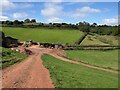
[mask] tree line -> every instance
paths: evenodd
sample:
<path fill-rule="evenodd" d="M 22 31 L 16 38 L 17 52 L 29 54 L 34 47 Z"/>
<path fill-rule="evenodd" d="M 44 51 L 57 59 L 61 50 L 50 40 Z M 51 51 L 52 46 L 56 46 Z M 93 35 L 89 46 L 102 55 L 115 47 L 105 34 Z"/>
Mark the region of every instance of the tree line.
<path fill-rule="evenodd" d="M 37 28 L 41 27 L 48 28 L 52 29 L 57 28 L 61 30 L 63 29 L 78 30 L 88 33 L 94 33 L 102 35 L 113 35 L 115 36 L 120 34 L 119 29 L 120 25 L 116 26 L 104 25 L 97 25 L 97 23 L 90 24 L 90 23 L 83 21 L 85 22 L 80 22 L 75 24 L 71 24 L 70 22 L 70 24 L 66 23 L 47 23 L 49 24 L 38 22 L 40 23 L 36 22 L 36 19 L 30 19 L 32 20 L 28 19 L 26 19 L 23 21 L 16 20 L 12 21 L 7 20 L 5 21 L 0 21 L 0 22 L 4 28 L 4 26 L 10 26 L 19 27 L 17 26 L 22 27 L 32 27 L 34 28 L 39 27 Z"/>

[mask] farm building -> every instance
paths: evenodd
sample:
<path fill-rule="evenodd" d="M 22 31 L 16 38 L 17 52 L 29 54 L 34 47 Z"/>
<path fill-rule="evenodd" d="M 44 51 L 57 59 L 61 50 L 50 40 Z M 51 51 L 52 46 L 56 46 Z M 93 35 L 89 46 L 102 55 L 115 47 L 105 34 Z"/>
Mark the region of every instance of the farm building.
<path fill-rule="evenodd" d="M 0 32 L 0 36 L 2 37 L 0 41 L 1 44 L 2 42 L 1 46 L 6 47 L 14 47 L 18 46 L 18 39 L 13 38 L 9 36 L 5 37 L 5 34 L 2 32 Z"/>

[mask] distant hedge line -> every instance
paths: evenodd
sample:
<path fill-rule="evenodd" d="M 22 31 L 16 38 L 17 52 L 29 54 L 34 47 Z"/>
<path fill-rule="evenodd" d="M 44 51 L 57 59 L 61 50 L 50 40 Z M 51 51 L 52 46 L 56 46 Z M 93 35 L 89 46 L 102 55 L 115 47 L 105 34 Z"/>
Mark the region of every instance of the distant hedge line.
<path fill-rule="evenodd" d="M 64 23 L 47 23 L 49 24 L 39 22 L 38 24 L 36 21 L 37 20 L 31 20 L 31 21 L 28 19 L 27 19 L 23 21 L 14 20 L 16 21 L 7 21 L 9 20 L 5 21 L 0 21 L 1 25 L 1 26 L 6 27 L 17 27 L 32 28 L 46 28 L 53 29 L 57 28 L 61 30 L 66 29 L 78 30 L 88 33 L 96 33 L 100 35 L 112 35 L 117 36 L 115 35 L 120 35 L 120 31 L 119 31 L 120 29 L 118 29 L 120 26 L 120 25 L 118 26 L 101 25 L 97 25 L 97 23 L 89 24 L 90 23 L 83 21 L 85 22 L 80 22 L 75 24 L 71 24 L 70 22 L 70 24 Z"/>

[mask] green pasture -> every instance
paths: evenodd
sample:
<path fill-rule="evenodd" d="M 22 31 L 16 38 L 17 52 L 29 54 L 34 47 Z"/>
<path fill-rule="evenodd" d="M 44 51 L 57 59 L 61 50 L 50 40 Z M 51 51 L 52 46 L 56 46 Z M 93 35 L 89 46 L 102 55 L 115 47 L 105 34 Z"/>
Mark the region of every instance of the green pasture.
<path fill-rule="evenodd" d="M 66 49 L 65 53 L 66 51 L 66 56 L 65 57 L 70 59 L 73 60 L 80 62 L 81 62 L 97 66 L 110 69 L 117 70 L 118 70 L 118 50 L 108 50 L 104 51 L 100 50 L 69 50 L 67 51 Z"/>
<path fill-rule="evenodd" d="M 8 36 L 11 36 L 18 39 L 22 41 L 31 40 L 38 42 L 42 42 L 53 43 L 59 43 L 64 44 L 68 43 L 69 44 L 73 44 L 81 38 L 79 37 L 83 37 L 81 36 L 85 34 L 84 33 L 76 30 L 65 30 L 53 29 L 49 29 L 33 28 L 17 28 L 7 27 L 3 27 L 3 29 L 2 29 L 4 33 Z"/>
<path fill-rule="evenodd" d="M 46 54 L 42 56 L 43 63 L 44 65 L 50 72 L 51 77 L 55 86 L 55 87 L 60 88 L 117 88 L 118 86 L 118 75 L 116 74 L 95 69 L 93 69 L 83 66 L 74 64 L 60 60 L 53 57 L 49 55 Z"/>
<path fill-rule="evenodd" d="M 85 45 L 98 45 L 105 46 L 114 45 L 118 45 L 118 41 L 119 37 L 118 36 L 114 36 L 102 35 L 92 34 L 88 34 L 90 35 L 87 35 L 85 39 L 82 41 L 80 45 L 84 46 Z"/>

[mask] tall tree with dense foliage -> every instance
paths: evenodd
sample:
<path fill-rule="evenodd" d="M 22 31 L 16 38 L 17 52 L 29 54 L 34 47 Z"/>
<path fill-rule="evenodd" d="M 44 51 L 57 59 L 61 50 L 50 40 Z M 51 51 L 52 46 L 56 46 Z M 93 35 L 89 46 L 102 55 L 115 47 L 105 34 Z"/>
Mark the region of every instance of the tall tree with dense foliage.
<path fill-rule="evenodd" d="M 26 19 L 25 18 L 24 23 L 30 23 L 30 19 Z"/>

